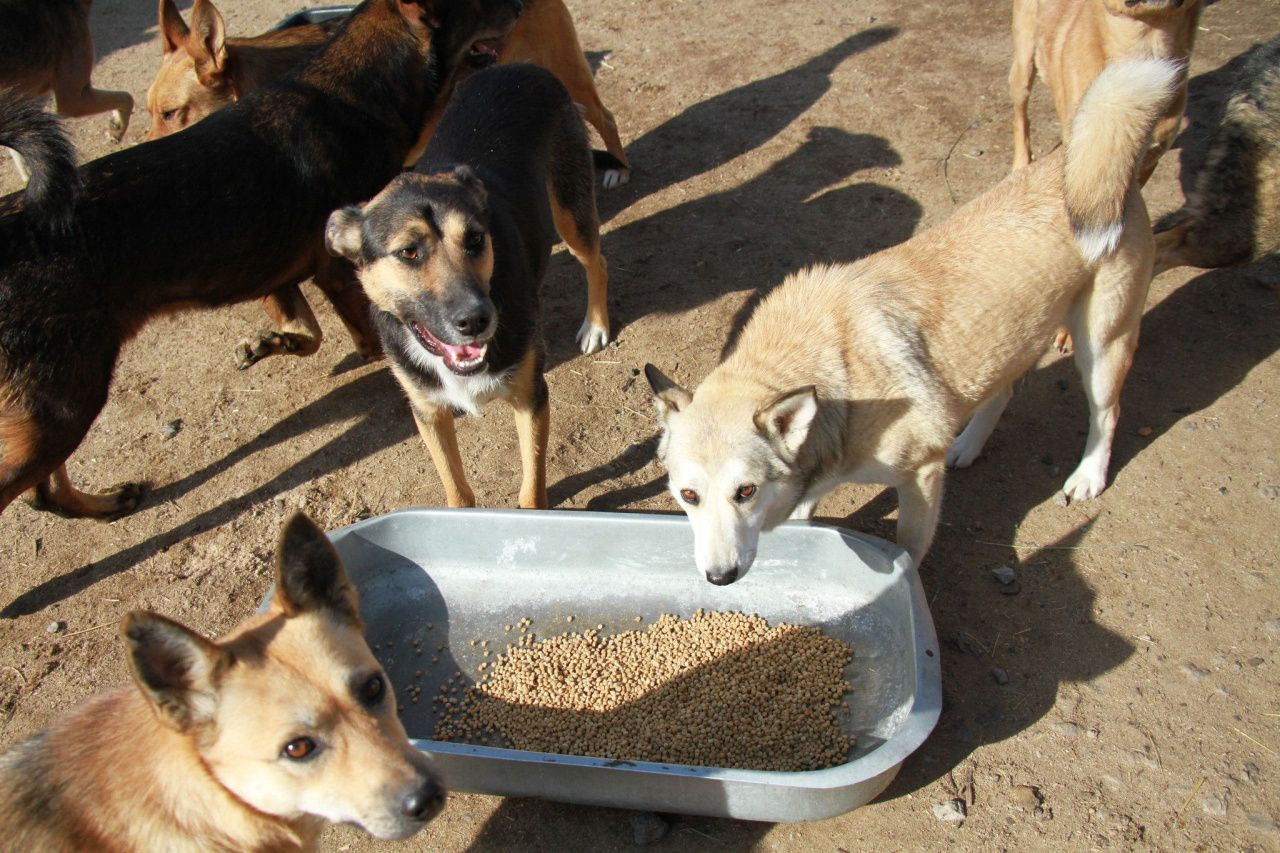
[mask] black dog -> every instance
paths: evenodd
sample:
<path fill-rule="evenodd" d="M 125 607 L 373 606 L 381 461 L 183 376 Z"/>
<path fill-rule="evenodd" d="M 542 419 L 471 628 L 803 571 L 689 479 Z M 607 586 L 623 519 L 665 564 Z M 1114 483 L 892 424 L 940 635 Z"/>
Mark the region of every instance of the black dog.
<path fill-rule="evenodd" d="M 539 306 L 540 287 L 557 231 L 588 274 L 588 309 L 577 339 L 584 353 L 596 352 L 608 342 L 607 267 L 600 251 L 591 154 L 581 116 L 560 81 L 536 66 L 515 64 L 488 68 L 460 84 L 413 173 L 400 176 L 367 205 L 339 210 L 328 220 L 328 249 L 355 262 L 373 306 L 374 322 L 441 477 L 450 506 L 474 506 L 475 498 L 465 479 L 454 430 L 454 411 L 475 412 L 494 396 L 506 399 L 515 408 L 523 471 L 520 506 L 546 507 L 545 460 L 549 413 Z"/>
<path fill-rule="evenodd" d="M 368 197 L 397 173 L 428 111 L 474 40 L 504 35 L 519 14 L 520 0 L 365 0 L 314 59 L 295 74 L 262 89 L 186 131 L 97 160 L 79 170 L 80 193 L 73 210 L 64 205 L 75 175 L 64 152 L 50 146 L 47 124 L 28 110 L 10 109 L 0 143 L 18 150 L 33 167 L 29 190 L 0 199 L 0 510 L 32 486 L 44 503 L 72 515 L 111 516 L 134 509 L 141 495 L 136 485 L 96 497 L 72 489 L 64 465 L 104 405 L 119 350 L 153 316 L 187 307 L 223 305 L 261 297 L 302 281 L 317 268 L 326 216 L 337 206 Z M 340 298 L 348 324 L 365 324 L 363 296 L 354 282 Z M 71 227 L 59 230 L 55 224 L 71 217 Z"/>

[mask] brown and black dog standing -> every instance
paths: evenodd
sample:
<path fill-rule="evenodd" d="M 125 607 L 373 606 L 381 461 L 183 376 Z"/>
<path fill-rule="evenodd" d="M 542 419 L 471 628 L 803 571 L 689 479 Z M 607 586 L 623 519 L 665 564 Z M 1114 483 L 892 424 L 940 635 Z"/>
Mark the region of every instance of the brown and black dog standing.
<path fill-rule="evenodd" d="M 557 231 L 588 274 L 588 308 L 577 338 L 583 352 L 596 352 L 608 342 L 607 266 L 600 252 L 590 153 L 582 120 L 564 87 L 549 73 L 533 65 L 498 65 L 474 75 L 459 87 L 414 172 L 397 177 L 367 205 L 339 210 L 328 221 L 327 240 L 330 250 L 353 261 L 374 307 L 373 316 L 394 373 L 408 395 L 416 422 L 443 483 L 449 506 L 475 506 L 475 497 L 465 478 L 454 429 L 454 411 L 477 413 L 487 401 L 500 396 L 514 407 L 523 469 L 520 507 L 547 507 L 545 455 L 550 421 L 539 293 Z"/>
<path fill-rule="evenodd" d="M 134 103 L 128 92 L 95 89 L 91 82 L 95 54 L 89 22 L 92 0 L 6 0 L 0 3 L 0 87 L 7 86 L 27 95 L 38 96 L 53 92 L 56 112 L 70 118 L 111 111 L 109 136 L 118 142 L 127 130 Z M 30 177 L 25 164 L 15 155 L 14 160 L 24 179 Z"/>
<path fill-rule="evenodd" d="M 284 27 L 251 37 L 227 37 L 223 18 L 211 0 L 194 0 L 189 27 L 183 20 L 173 0 L 160 0 L 159 22 L 163 51 L 162 64 L 146 96 L 153 123 L 148 138 L 158 138 L 186 127 L 301 64 L 329 38 L 337 24 L 335 20 Z M 525 8 L 509 35 L 489 43 L 478 43 L 460 69 L 457 79 L 494 61 L 503 63 L 532 62 L 554 73 L 582 109 L 584 118 L 598 131 L 608 151 L 596 155 L 597 164 L 603 168 L 602 184 L 607 190 L 627 182 L 631 169 L 621 142 L 614 117 L 601 100 L 577 36 L 572 16 L 562 0 L 525 0 Z M 419 157 L 446 103 L 441 98 L 429 118 L 422 137 L 406 159 L 411 166 Z"/>
<path fill-rule="evenodd" d="M 1143 186 L 1178 133 L 1187 98 L 1187 68 L 1204 2 L 1200 0 L 1013 0 L 1013 59 L 1009 80 L 1014 109 L 1014 168 L 1025 167 L 1031 160 L 1027 105 L 1037 70 L 1051 90 L 1065 143 L 1075 114 L 1085 91 L 1107 64 L 1119 59 L 1158 58 L 1183 62 L 1178 96 L 1168 107 L 1155 128 L 1151 144 L 1137 176 Z"/>
<path fill-rule="evenodd" d="M 0 828 L 6 849 L 33 851 L 251 851 L 313 850 L 326 821 L 353 823 L 380 839 L 406 838 L 419 830 L 444 807 L 445 794 L 425 755 L 412 746 L 398 717 L 393 689 L 362 636 L 356 595 L 332 546 L 308 518 L 297 514 L 286 524 L 277 554 L 275 593 L 268 611 L 253 616 L 216 643 L 160 615 L 135 610 L 121 624 L 135 685 L 94 699 L 56 721 L 48 730 L 0 756 Z"/>
<path fill-rule="evenodd" d="M 104 405 L 120 348 L 153 316 L 189 307 L 214 306 L 260 298 L 306 279 L 324 252 L 324 223 L 333 208 L 370 197 L 397 174 L 438 94 L 474 40 L 504 35 L 519 14 L 519 0 L 366 0 L 308 65 L 181 133 L 114 154 L 75 170 L 46 118 L 11 97 L 0 97 L 0 144 L 18 149 L 34 166 L 28 190 L 0 199 L 0 509 L 33 487 L 44 503 L 71 515 L 108 517 L 132 510 L 141 498 L 137 485 L 101 495 L 82 494 L 70 485 L 64 465 Z M 353 330 L 367 324 L 366 299 L 356 285 L 334 298 Z M 290 351 L 287 333 L 262 341 L 266 351 Z"/>

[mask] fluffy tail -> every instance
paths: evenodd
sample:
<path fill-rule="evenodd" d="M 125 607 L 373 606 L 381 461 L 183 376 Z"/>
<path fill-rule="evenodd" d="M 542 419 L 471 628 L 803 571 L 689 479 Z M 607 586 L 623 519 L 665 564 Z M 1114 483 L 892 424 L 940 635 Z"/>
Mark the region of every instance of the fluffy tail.
<path fill-rule="evenodd" d="M 1087 90 L 1074 117 L 1065 160 L 1065 200 L 1077 243 L 1090 264 L 1114 252 L 1120 240 L 1127 196 L 1137 168 L 1146 153 L 1154 125 L 1175 96 L 1184 69 L 1182 63 L 1160 59 L 1121 60 L 1108 65 Z"/>
<path fill-rule="evenodd" d="M 0 146 L 15 150 L 25 163 L 30 173 L 23 207 L 32 228 L 55 233 L 65 232 L 72 225 L 75 203 L 80 187 L 74 146 L 66 135 L 58 118 L 44 111 L 38 101 L 11 90 L 0 89 Z"/>

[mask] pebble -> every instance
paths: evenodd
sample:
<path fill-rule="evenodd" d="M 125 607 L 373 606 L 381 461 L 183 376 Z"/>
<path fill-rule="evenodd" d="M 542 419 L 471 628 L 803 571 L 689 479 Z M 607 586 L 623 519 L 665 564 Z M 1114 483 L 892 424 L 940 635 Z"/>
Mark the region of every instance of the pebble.
<path fill-rule="evenodd" d="M 46 632 L 49 634 L 56 634 L 61 632 L 66 628 L 65 623 L 59 621 L 49 622 L 46 628 Z"/>
<path fill-rule="evenodd" d="M 968 154 L 971 157 L 980 157 L 984 155 L 985 151 L 980 148 L 974 148 L 969 151 Z"/>
<path fill-rule="evenodd" d="M 1266 484 L 1258 486 L 1258 493 L 1264 498 L 1268 500 L 1276 500 L 1280 499 L 1280 485 L 1274 484 Z"/>
<path fill-rule="evenodd" d="M 634 843 L 638 846 L 646 846 L 657 842 L 666 836 L 670 828 L 669 822 L 661 816 L 652 812 L 633 812 L 630 817 Z"/>
<path fill-rule="evenodd" d="M 1271 619 L 1264 623 L 1264 629 L 1271 633 L 1280 634 L 1280 619 Z"/>
<path fill-rule="evenodd" d="M 1059 722 L 1052 725 L 1054 731 L 1063 736 L 1070 739 L 1075 739 L 1078 735 L 1079 729 L 1076 724 L 1068 722 Z"/>
<path fill-rule="evenodd" d="M 1194 682 L 1202 682 L 1206 676 L 1209 675 L 1209 671 L 1187 661 L 1181 666 L 1181 670 L 1187 678 Z"/>
<path fill-rule="evenodd" d="M 967 816 L 967 808 L 964 800 L 958 798 L 946 802 L 935 804 L 932 809 L 934 816 L 940 821 L 958 826 L 963 824 Z"/>
<path fill-rule="evenodd" d="M 1013 799 L 1017 805 L 1027 810 L 1033 810 L 1039 807 L 1043 802 L 1044 798 L 1040 791 L 1036 786 L 1030 785 L 1018 785 L 1013 788 L 1012 795 Z"/>
<path fill-rule="evenodd" d="M 1009 681 L 1009 677 L 1005 670 L 999 667 L 992 667 L 991 674 L 998 685 L 1006 685 Z"/>
<path fill-rule="evenodd" d="M 162 438 L 167 441 L 175 437 L 181 431 L 183 424 L 182 419 L 175 419 L 165 424 L 160 428 L 159 432 Z"/>
<path fill-rule="evenodd" d="M 1141 426 L 1137 431 L 1139 436 L 1144 437 L 1150 437 L 1154 431 L 1152 427 L 1148 426 Z"/>
<path fill-rule="evenodd" d="M 1016 580 L 1016 574 L 1014 569 L 1006 565 L 1001 565 L 991 570 L 992 575 L 1002 584 L 1007 585 L 1013 584 Z"/>
<path fill-rule="evenodd" d="M 1202 808 L 1205 814 L 1214 817 L 1226 817 L 1228 812 L 1228 800 L 1229 792 L 1225 791 L 1220 795 L 1212 795 L 1205 798 L 1202 802 Z"/>

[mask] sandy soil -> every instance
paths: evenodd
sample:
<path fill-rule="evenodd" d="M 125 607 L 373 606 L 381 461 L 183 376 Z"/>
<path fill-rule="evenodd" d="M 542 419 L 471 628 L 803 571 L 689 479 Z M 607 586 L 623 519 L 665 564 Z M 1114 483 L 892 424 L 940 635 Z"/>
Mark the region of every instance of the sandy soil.
<path fill-rule="evenodd" d="M 1053 498 L 1084 444 L 1085 406 L 1071 363 L 1051 354 L 1025 381 L 979 463 L 949 479 L 942 529 L 922 572 L 942 643 L 945 706 L 938 729 L 876 804 L 827 822 L 783 826 L 677 816 L 656 850 L 1048 849 L 1280 849 L 1280 597 L 1276 567 L 1280 546 L 1280 303 L 1250 272 L 1177 272 L 1154 281 L 1116 444 L 1111 487 L 1096 500 L 1062 507 Z M 1009 167 L 1008 3 L 992 0 L 961 3 L 573 0 L 578 29 L 638 171 L 630 185 L 601 198 L 617 345 L 588 358 L 572 346 L 585 301 L 580 269 L 560 251 L 546 285 L 553 419 L 548 478 L 554 507 L 673 511 L 652 453 L 655 424 L 644 383 L 630 380 L 647 359 L 692 384 L 715 365 L 729 329 L 759 293 L 813 260 L 850 260 L 901 241 L 996 182 Z M 268 584 L 270 550 L 284 515 L 303 507 L 328 528 L 403 506 L 442 504 L 443 493 L 395 383 L 382 364 L 360 365 L 334 315 L 317 302 L 328 339 L 315 358 L 273 358 L 242 374 L 234 369 L 233 346 L 266 321 L 256 304 L 156 321 L 125 352 L 110 402 L 68 469 L 89 490 L 143 478 L 155 488 L 142 510 L 111 524 L 63 519 L 16 502 L 0 519 L 0 747 L 35 733 L 61 711 L 127 678 L 113 624 L 131 608 L 151 608 L 216 634 L 250 612 Z M 404 848 L 455 850 L 601 850 L 633 845 L 627 812 L 458 794 L 440 819 Z M 1156 214 L 1180 205 L 1182 168 L 1197 162 L 1235 58 L 1280 29 L 1275 0 L 1225 0 L 1206 11 L 1192 68 L 1190 129 L 1147 187 Z M 129 89 L 141 104 L 159 58 L 151 3 L 97 0 L 98 86 Z M 513 506 L 518 452 L 509 414 L 499 405 L 459 426 L 472 484 L 483 506 Z M 891 537 L 893 498 L 867 486 L 842 490 L 821 504 L 819 518 Z M 295 0 L 224 0 L 232 33 L 256 33 L 295 8 Z M 112 152 L 102 116 L 69 123 L 85 159 Z M 1032 119 L 1036 151 L 1051 148 L 1058 132 L 1045 89 L 1037 86 Z M 325 837 L 328 850 L 372 848 L 360 832 L 338 828 Z M 939 821 L 933 807 L 959 797 L 968 804 L 962 827 Z M 989 570 L 1015 566 L 1021 591 L 1005 596 Z M 124 144 L 140 142 L 149 119 L 140 112 Z M 0 191 L 17 188 L 14 171 L 1 159 Z"/>

